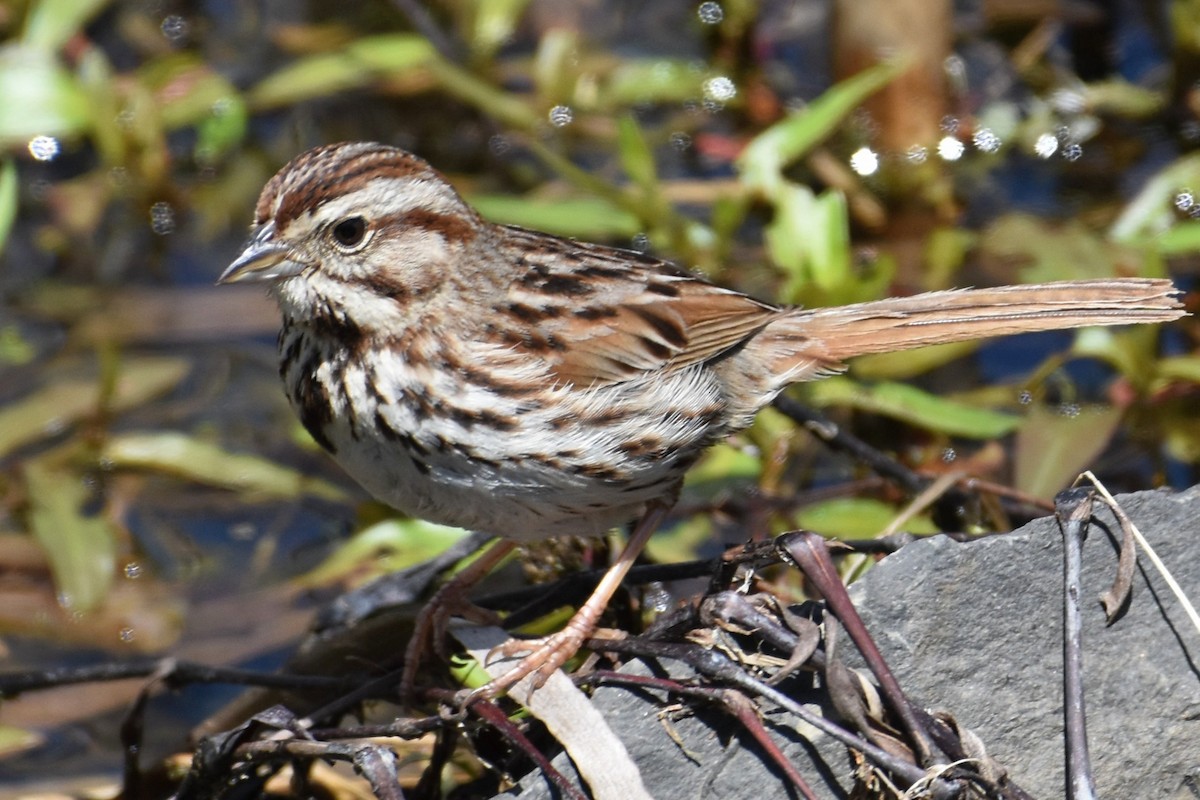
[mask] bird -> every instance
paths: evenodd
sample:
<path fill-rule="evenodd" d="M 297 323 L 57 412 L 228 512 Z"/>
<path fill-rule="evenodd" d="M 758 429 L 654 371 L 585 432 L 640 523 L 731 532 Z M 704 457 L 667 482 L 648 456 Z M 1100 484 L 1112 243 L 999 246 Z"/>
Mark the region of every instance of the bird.
<path fill-rule="evenodd" d="M 854 356 L 1033 331 L 1171 321 L 1184 314 L 1173 284 L 1166 279 L 1112 278 L 933 292 L 836 307 L 804 309 L 764 302 L 649 255 L 487 221 L 427 162 L 405 150 L 375 142 L 345 142 L 315 147 L 295 157 L 267 182 L 258 200 L 249 240 L 217 281 L 265 284 L 281 310 L 280 372 L 289 402 L 314 439 L 373 496 L 406 515 L 492 534 L 499 540 L 472 568 L 440 589 L 431 605 L 456 606 L 448 598 L 480 578 L 518 543 L 565 535 L 597 535 L 633 522 L 628 543 L 592 594 L 563 630 L 540 640 L 511 640 L 501 651 L 526 657 L 476 695 L 495 696 L 529 674 L 536 686 L 580 649 L 621 580 L 677 498 L 685 474 L 707 448 L 743 428 L 788 385 L 840 372 Z M 441 611 L 423 614 L 406 657 L 406 672 L 414 668 L 417 641 L 429 637 Z"/>

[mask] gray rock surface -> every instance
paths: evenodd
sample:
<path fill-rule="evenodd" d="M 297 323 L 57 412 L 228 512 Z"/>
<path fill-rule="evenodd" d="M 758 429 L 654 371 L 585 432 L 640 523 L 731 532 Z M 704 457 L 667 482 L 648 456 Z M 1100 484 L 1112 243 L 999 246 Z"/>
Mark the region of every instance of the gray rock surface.
<path fill-rule="evenodd" d="M 1010 534 L 962 544 L 940 536 L 915 543 L 886 558 L 851 589 L 853 598 L 901 683 L 916 703 L 950 712 L 975 733 L 1022 787 L 1038 798 L 1064 797 L 1062 666 L 1062 538 L 1055 521 L 1047 517 Z M 1096 598 L 1114 579 L 1119 529 L 1109 512 L 1097 505 L 1097 519 L 1084 546 L 1084 664 L 1089 742 L 1099 797 L 1200 799 L 1200 637 L 1145 557 L 1140 555 L 1131 602 L 1125 614 L 1108 628 Z M 648 790 L 659 800 L 708 797 L 762 799 L 794 797 L 792 790 L 762 760 L 750 739 L 728 718 L 708 708 L 691 717 L 666 719 L 661 698 L 619 688 L 604 688 L 593 698 L 638 765 Z M 1200 487 L 1179 495 L 1145 491 L 1117 498 L 1190 596 L 1200 602 Z M 845 797 L 853 766 L 841 747 L 781 713 L 768 711 L 766 720 L 777 741 L 821 797 Z M 540 775 L 531 775 L 505 797 L 536 798 L 555 796 Z M 570 775 L 569 762 L 561 756 L 555 763 Z"/>

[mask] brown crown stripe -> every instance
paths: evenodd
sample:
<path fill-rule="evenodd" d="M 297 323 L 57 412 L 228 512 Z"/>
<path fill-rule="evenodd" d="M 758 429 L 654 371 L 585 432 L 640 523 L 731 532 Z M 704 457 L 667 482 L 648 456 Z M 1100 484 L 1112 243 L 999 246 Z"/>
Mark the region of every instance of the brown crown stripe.
<path fill-rule="evenodd" d="M 359 156 L 356 160 L 335 165 L 335 170 L 312 168 L 305 170 L 303 181 L 288 188 L 275 217 L 277 226 L 282 229 L 291 221 L 306 213 L 314 211 L 326 202 L 358 190 L 372 181 L 379 179 L 404 179 L 419 175 L 433 175 L 428 167 L 411 159 L 400 158 L 392 160 Z"/>

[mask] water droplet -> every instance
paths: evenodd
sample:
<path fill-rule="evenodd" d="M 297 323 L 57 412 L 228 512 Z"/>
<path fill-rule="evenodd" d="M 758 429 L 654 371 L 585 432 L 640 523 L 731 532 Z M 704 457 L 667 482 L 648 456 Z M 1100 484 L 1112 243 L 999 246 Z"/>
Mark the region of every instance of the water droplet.
<path fill-rule="evenodd" d="M 144 571 L 142 566 L 139 562 L 131 561 L 124 566 L 124 574 L 127 579 L 134 580 L 142 577 Z"/>
<path fill-rule="evenodd" d="M 972 141 L 976 148 L 985 153 L 995 153 L 1002 147 L 1002 140 L 995 132 L 988 128 L 980 128 L 973 134 Z"/>
<path fill-rule="evenodd" d="M 132 642 L 136 639 L 135 630 L 131 627 L 122 627 L 118 633 L 118 637 L 121 642 L 127 644 Z"/>
<path fill-rule="evenodd" d="M 1196 204 L 1195 195 L 1189 190 L 1181 190 L 1176 195 L 1174 199 L 1174 204 L 1177 209 L 1183 212 L 1190 211 Z"/>
<path fill-rule="evenodd" d="M 946 136 L 939 141 L 937 148 L 938 154 L 944 161 L 956 161 L 961 158 L 965 150 L 965 145 L 957 139 L 952 136 Z"/>
<path fill-rule="evenodd" d="M 150 215 L 151 227 L 154 232 L 159 235 L 168 235 L 174 231 L 176 222 L 174 209 L 168 202 L 160 201 L 153 204 L 150 209 Z"/>
<path fill-rule="evenodd" d="M 563 105 L 555 105 L 549 112 L 548 117 L 550 122 L 553 126 L 561 128 L 570 124 L 573 120 L 573 111 L 569 106 Z"/>
<path fill-rule="evenodd" d="M 942 461 L 945 463 L 953 463 L 958 457 L 957 451 L 952 447 L 948 447 L 943 450 L 942 457 Z"/>
<path fill-rule="evenodd" d="M 721 104 L 726 103 L 734 98 L 738 92 L 736 86 L 730 78 L 723 76 L 718 76 L 709 79 L 703 83 L 703 89 L 706 100 Z"/>
<path fill-rule="evenodd" d="M 163 19 L 160 27 L 161 31 L 166 38 L 174 44 L 179 44 L 188 34 L 189 25 L 186 19 L 179 15 L 169 15 Z"/>
<path fill-rule="evenodd" d="M 671 134 L 670 139 L 670 143 L 673 148 L 678 151 L 687 151 L 692 145 L 692 137 L 685 132 L 679 131 Z"/>
<path fill-rule="evenodd" d="M 66 420 L 62 417 L 52 417 L 46 421 L 43 427 L 44 434 L 48 436 L 56 436 L 67 430 L 68 424 Z"/>
<path fill-rule="evenodd" d="M 508 138 L 500 134 L 495 134 L 490 137 L 488 141 L 488 149 L 494 155 L 498 156 L 503 155 L 510 151 L 512 146 Z"/>
<path fill-rule="evenodd" d="M 1083 156 L 1083 149 L 1081 145 L 1077 143 L 1071 143 L 1065 145 L 1062 149 L 1062 157 L 1069 161 L 1076 161 Z"/>
<path fill-rule="evenodd" d="M 247 522 L 241 522 L 231 526 L 229 530 L 230 537 L 236 540 L 246 541 L 252 539 L 256 536 L 256 527 L 253 523 Z"/>
<path fill-rule="evenodd" d="M 1064 114 L 1080 114 L 1086 110 L 1087 104 L 1083 92 L 1077 89 L 1061 88 L 1052 92 L 1049 98 L 1050 102 L 1055 109 Z"/>
<path fill-rule="evenodd" d="M 40 135 L 31 139 L 28 144 L 28 150 L 32 157 L 38 161 L 46 162 L 52 160 L 59 155 L 61 149 L 59 141 L 53 137 L 44 135 Z"/>
<path fill-rule="evenodd" d="M 651 242 L 649 237 L 644 231 L 636 234 L 632 237 L 631 244 L 632 249 L 641 253 L 645 253 L 649 251 Z"/>
<path fill-rule="evenodd" d="M 71 594 L 65 591 L 59 591 L 56 596 L 56 599 L 59 606 L 65 610 L 70 611 L 72 608 L 74 600 Z"/>
<path fill-rule="evenodd" d="M 700 4 L 697 10 L 698 16 L 702 23 L 712 25 L 720 23 L 724 17 L 723 9 L 719 3 L 710 0 Z"/>
<path fill-rule="evenodd" d="M 1079 416 L 1081 412 L 1081 408 L 1079 404 L 1071 403 L 1064 403 L 1059 407 L 1058 412 L 1061 416 L 1069 418 L 1075 418 Z"/>
<path fill-rule="evenodd" d="M 1018 402 L 1022 405 L 1030 405 L 1033 401 L 1033 394 L 1028 390 L 1022 390 L 1018 396 Z"/>
<path fill-rule="evenodd" d="M 879 159 L 878 154 L 871 149 L 864 146 L 855 151 L 850 157 L 849 162 L 851 169 L 859 175 L 866 176 L 874 174 L 879 169 Z"/>
<path fill-rule="evenodd" d="M 960 125 L 960 120 L 956 117 L 952 115 L 945 115 L 940 121 L 939 126 L 942 132 L 948 134 L 955 134 L 958 132 Z"/>
<path fill-rule="evenodd" d="M 928 159 L 928 150 L 924 145 L 914 144 L 908 148 L 905 154 L 905 158 L 912 164 L 922 164 Z"/>
<path fill-rule="evenodd" d="M 1058 149 L 1058 137 L 1052 133 L 1046 132 L 1039 135 L 1034 144 L 1034 151 L 1036 155 L 1044 159 L 1051 157 Z"/>

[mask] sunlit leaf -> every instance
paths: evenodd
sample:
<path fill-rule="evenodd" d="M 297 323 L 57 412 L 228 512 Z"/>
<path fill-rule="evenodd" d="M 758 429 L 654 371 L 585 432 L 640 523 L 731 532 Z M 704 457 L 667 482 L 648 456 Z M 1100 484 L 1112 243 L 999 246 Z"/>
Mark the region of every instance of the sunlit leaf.
<path fill-rule="evenodd" d="M 688 487 L 711 482 L 725 482 L 737 480 L 755 479 L 761 474 L 762 464 L 760 456 L 743 448 L 735 446 L 727 442 L 721 442 L 709 449 L 699 463 L 686 474 L 685 482 Z"/>
<path fill-rule="evenodd" d="M 1161 358 L 1155 363 L 1155 373 L 1158 378 L 1164 380 L 1179 380 L 1200 383 L 1200 356 L 1186 355 L 1188 356 L 1176 356 Z"/>
<path fill-rule="evenodd" d="M 475 3 L 475 15 L 471 44 L 472 50 L 478 57 L 489 58 L 500 47 L 512 39 L 526 7 L 530 0 L 486 0 Z"/>
<path fill-rule="evenodd" d="M 102 453 L 107 462 L 116 468 L 152 470 L 173 475 L 182 479 L 242 492 L 255 497 L 293 499 L 305 494 L 332 501 L 345 500 L 345 493 L 333 484 L 309 477 L 301 472 L 253 455 L 229 452 L 212 443 L 177 432 L 124 433 L 111 437 L 105 444 Z"/>
<path fill-rule="evenodd" d="M 1049 499 L 1071 483 L 1078 474 L 1092 464 L 1097 456 L 1105 450 L 1122 418 L 1122 409 L 1112 407 L 1089 407 L 1074 415 L 1066 415 L 1044 405 L 1030 408 L 1016 436 L 1014 459 L 1014 484 L 1017 489 L 1035 497 Z"/>
<path fill-rule="evenodd" d="M 1098 114 L 1111 114 L 1129 118 L 1145 118 L 1159 113 L 1165 106 L 1169 99 L 1166 91 L 1150 89 L 1119 78 L 1085 84 L 1083 88 L 1083 97 L 1087 108 L 1090 112 Z"/>
<path fill-rule="evenodd" d="M 39 48 L 10 44 L 0 48 L 0 120 L 0 146 L 22 144 L 37 135 L 72 136 L 83 133 L 91 125 L 91 105 L 87 94 L 80 86 L 73 75 L 60 65 L 52 53 Z"/>
<path fill-rule="evenodd" d="M 532 199 L 501 195 L 471 195 L 471 202 L 483 216 L 494 222 L 536 229 L 562 236 L 590 239 L 611 240 L 616 237 L 629 239 L 641 231 L 641 225 L 634 215 L 615 206 L 602 198 L 590 197 L 549 200 Z"/>
<path fill-rule="evenodd" d="M 932 395 L 915 387 L 899 383 L 860 384 L 844 377 L 833 377 L 806 386 L 809 402 L 819 407 L 842 405 L 892 417 L 926 429 L 951 435 L 977 439 L 994 438 L 1005 435 L 1015 429 L 1021 422 L 1020 416 L 969 406 Z"/>
<path fill-rule="evenodd" d="M 570 102 L 578 71 L 579 32 L 572 28 L 551 28 L 541 36 L 534 61 L 533 78 L 540 99 L 544 106 L 554 104 Z"/>
<path fill-rule="evenodd" d="M 18 189 L 16 163 L 12 158 L 5 158 L 0 161 L 0 252 L 2 252 L 16 217 L 18 201 Z"/>
<path fill-rule="evenodd" d="M 810 284 L 825 294 L 835 293 L 838 288 L 853 279 L 849 234 L 849 223 L 845 199 L 842 193 L 832 190 L 816 195 L 808 187 L 784 181 L 777 190 L 775 214 L 765 233 L 766 242 L 773 261 L 787 273 L 788 279 L 783 295 L 790 300 L 799 299 Z"/>
<path fill-rule="evenodd" d="M 58 591 L 59 601 L 64 608 L 76 612 L 89 612 L 103 601 L 115 578 L 116 533 L 104 517 L 82 512 L 92 494 L 78 474 L 64 469 L 52 468 L 38 461 L 29 461 L 24 465 L 23 474 L 28 503 L 28 521 L 31 532 L 47 554 Z"/>
<path fill-rule="evenodd" d="M 1186 220 L 1178 223 L 1148 243 L 1164 256 L 1178 256 L 1200 252 L 1200 220 Z"/>
<path fill-rule="evenodd" d="M 891 380 L 906 379 L 919 375 L 963 357 L 975 351 L 980 345 L 980 341 L 967 341 L 922 347 L 918 349 L 884 354 L 874 354 L 857 357 L 853 360 L 851 371 L 856 378 L 871 380 Z"/>
<path fill-rule="evenodd" d="M 746 185 L 762 192 L 769 197 L 774 196 L 786 166 L 809 151 L 833 132 L 846 116 L 872 94 L 887 84 L 904 70 L 907 64 L 903 59 L 873 66 L 832 87 L 805 108 L 792 113 L 754 138 L 747 146 L 736 162 Z"/>
<path fill-rule="evenodd" d="M 465 530 L 414 519 L 390 518 L 363 529 L 341 545 L 316 568 L 297 579 L 300 585 L 315 587 L 325 586 L 351 578 L 359 582 L 369 578 L 406 568 L 438 555 L 467 534 Z"/>
<path fill-rule="evenodd" d="M 31 4 L 22 35 L 22 41 L 26 44 L 50 51 L 57 51 L 82 29 L 94 16 L 108 4 L 110 0 L 40 0 Z"/>
<path fill-rule="evenodd" d="M 623 169 L 632 182 L 648 194 L 656 193 L 658 189 L 658 176 L 652 151 L 635 119 L 629 115 L 623 115 L 618 121 L 618 151 Z"/>
<path fill-rule="evenodd" d="M 432 45 L 420 35 L 406 33 L 364 37 L 338 52 L 321 54 L 298 59 L 262 80 L 246 94 L 247 104 L 258 110 L 290 105 L 309 99 L 326 96 L 348 89 L 367 86 L 382 74 L 403 72 L 426 65 L 436 55 Z"/>
<path fill-rule="evenodd" d="M 693 61 L 668 59 L 625 59 L 609 74 L 601 99 L 614 107 L 627 107 L 640 104 L 651 103 L 682 102 L 700 97 L 706 74 L 697 69 Z"/>
<path fill-rule="evenodd" d="M 898 509 L 880 501 L 868 498 L 839 498 L 805 506 L 793 514 L 801 527 L 829 537 L 844 539 L 856 539 L 871 538 L 880 534 L 900 513 Z M 903 525 L 906 531 L 914 533 L 937 533 L 938 529 L 927 516 L 918 515 Z"/>
<path fill-rule="evenodd" d="M 1191 187 L 1193 191 L 1200 186 L 1200 152 L 1192 152 L 1167 165 L 1147 181 L 1143 187 L 1127 205 L 1111 227 L 1109 233 L 1114 240 L 1134 244 L 1148 244 L 1153 246 L 1156 240 L 1181 223 L 1175 203 L 1182 191 Z M 1191 202 L 1200 204 L 1200 198 L 1193 194 Z"/>
<path fill-rule="evenodd" d="M 36 748 L 44 744 L 47 736 L 39 733 L 8 725 L 0 725 L 0 757 L 7 757 Z"/>
<path fill-rule="evenodd" d="M 57 433 L 79 420 L 98 411 L 99 385 L 95 379 L 72 379 L 55 382 L 0 409 L 0 457 L 23 445 Z M 140 404 L 173 388 L 188 373 L 189 365 L 186 360 L 164 357 L 127 359 L 123 363 L 108 408 L 110 412 L 117 413 Z"/>

